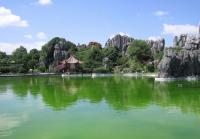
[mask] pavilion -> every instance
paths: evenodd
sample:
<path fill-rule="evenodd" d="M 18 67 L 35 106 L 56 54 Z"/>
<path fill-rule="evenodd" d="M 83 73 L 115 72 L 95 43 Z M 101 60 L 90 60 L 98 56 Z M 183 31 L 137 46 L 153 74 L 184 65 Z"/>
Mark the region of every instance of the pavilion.
<path fill-rule="evenodd" d="M 72 55 L 66 60 L 61 61 L 59 65 L 58 64 L 57 69 L 63 72 L 76 72 L 78 68 L 83 62 L 78 60 Z"/>

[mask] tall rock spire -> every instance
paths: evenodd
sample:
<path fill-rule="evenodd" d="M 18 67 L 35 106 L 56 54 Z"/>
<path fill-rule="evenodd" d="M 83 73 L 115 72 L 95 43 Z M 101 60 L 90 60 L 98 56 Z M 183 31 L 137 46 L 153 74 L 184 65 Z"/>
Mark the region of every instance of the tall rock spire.
<path fill-rule="evenodd" d="M 200 34 L 200 23 L 199 25 L 199 36 Z"/>

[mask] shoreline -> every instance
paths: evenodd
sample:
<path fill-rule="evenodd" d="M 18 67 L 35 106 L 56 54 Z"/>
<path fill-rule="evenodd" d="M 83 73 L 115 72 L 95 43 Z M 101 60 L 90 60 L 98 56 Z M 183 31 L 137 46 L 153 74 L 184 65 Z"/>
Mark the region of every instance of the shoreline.
<path fill-rule="evenodd" d="M 175 77 L 164 78 L 160 78 L 158 77 L 158 73 L 123 73 L 125 74 L 121 73 L 82 73 L 69 74 L 55 73 L 31 73 L 23 74 L 19 73 L 21 74 L 0 74 L 0 77 L 23 77 L 40 76 L 40 77 L 47 76 L 59 76 L 64 78 L 67 77 L 89 77 L 93 78 L 104 77 L 111 77 L 115 76 L 130 77 L 141 77 L 154 78 L 155 82 L 165 82 L 178 81 L 182 80 L 189 81 L 196 81 L 200 80 L 200 77 L 197 76 L 197 77 L 190 76 L 186 77 L 181 77 L 173 78 Z"/>
<path fill-rule="evenodd" d="M 175 77 L 165 78 L 160 78 L 156 77 L 155 80 L 155 82 L 165 82 L 178 81 L 196 81 L 200 80 L 200 77 L 193 77 L 189 76 L 187 77 L 181 77 L 173 78 Z"/>
<path fill-rule="evenodd" d="M 51 76 L 60 75 L 62 74 L 54 73 L 30 73 L 24 74 L 18 73 L 20 74 L 0 74 L 0 77 L 22 77 L 35 76 Z"/>
<path fill-rule="evenodd" d="M 125 74 L 121 73 L 85 73 L 81 74 L 83 73 L 68 74 L 64 73 L 66 74 L 58 73 L 32 73 L 34 74 L 30 73 L 24 74 L 18 73 L 20 74 L 0 74 L 0 77 L 19 77 L 36 76 L 53 76 L 70 77 L 93 77 L 91 78 L 100 77 L 107 77 L 116 76 L 133 77 L 150 77 L 155 78 L 157 75 L 157 73 L 123 73 Z"/>
<path fill-rule="evenodd" d="M 122 76 L 129 77 L 149 77 L 156 78 L 158 75 L 158 73 L 126 73 L 121 75 L 124 75 Z"/>

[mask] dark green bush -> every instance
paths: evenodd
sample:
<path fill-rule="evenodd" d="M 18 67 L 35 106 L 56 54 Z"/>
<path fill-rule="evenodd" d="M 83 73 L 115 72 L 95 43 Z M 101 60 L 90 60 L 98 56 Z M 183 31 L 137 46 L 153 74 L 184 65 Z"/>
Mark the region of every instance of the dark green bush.
<path fill-rule="evenodd" d="M 96 68 L 92 71 L 95 73 L 109 73 L 109 70 L 104 67 L 99 67 L 97 68 Z"/>

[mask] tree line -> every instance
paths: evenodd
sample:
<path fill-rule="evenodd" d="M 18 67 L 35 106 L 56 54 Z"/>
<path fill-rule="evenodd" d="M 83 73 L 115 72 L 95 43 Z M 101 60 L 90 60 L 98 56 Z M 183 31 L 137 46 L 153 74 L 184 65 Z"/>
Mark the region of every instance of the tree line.
<path fill-rule="evenodd" d="M 150 48 L 146 42 L 142 40 L 134 40 L 130 45 L 127 50 L 126 54 L 123 54 L 119 48 L 114 46 L 105 48 L 101 46 L 101 44 L 96 42 L 92 42 L 87 45 L 76 45 L 73 43 L 64 39 L 56 37 L 44 45 L 41 50 L 33 49 L 28 52 L 26 48 L 22 46 L 18 48 L 10 55 L 8 55 L 4 52 L 0 52 L 0 73 L 16 73 L 39 72 L 48 72 L 52 69 L 51 71 L 58 72 L 55 68 L 59 61 L 68 58 L 71 53 L 78 59 L 84 62 L 79 68 L 80 71 L 85 72 L 118 72 L 122 73 L 129 72 L 154 72 L 156 69 L 156 65 L 152 64 L 152 61 L 161 60 L 162 54 L 157 55 L 153 55 Z M 56 57 L 54 51 L 55 53 L 56 46 L 66 53 Z"/>

